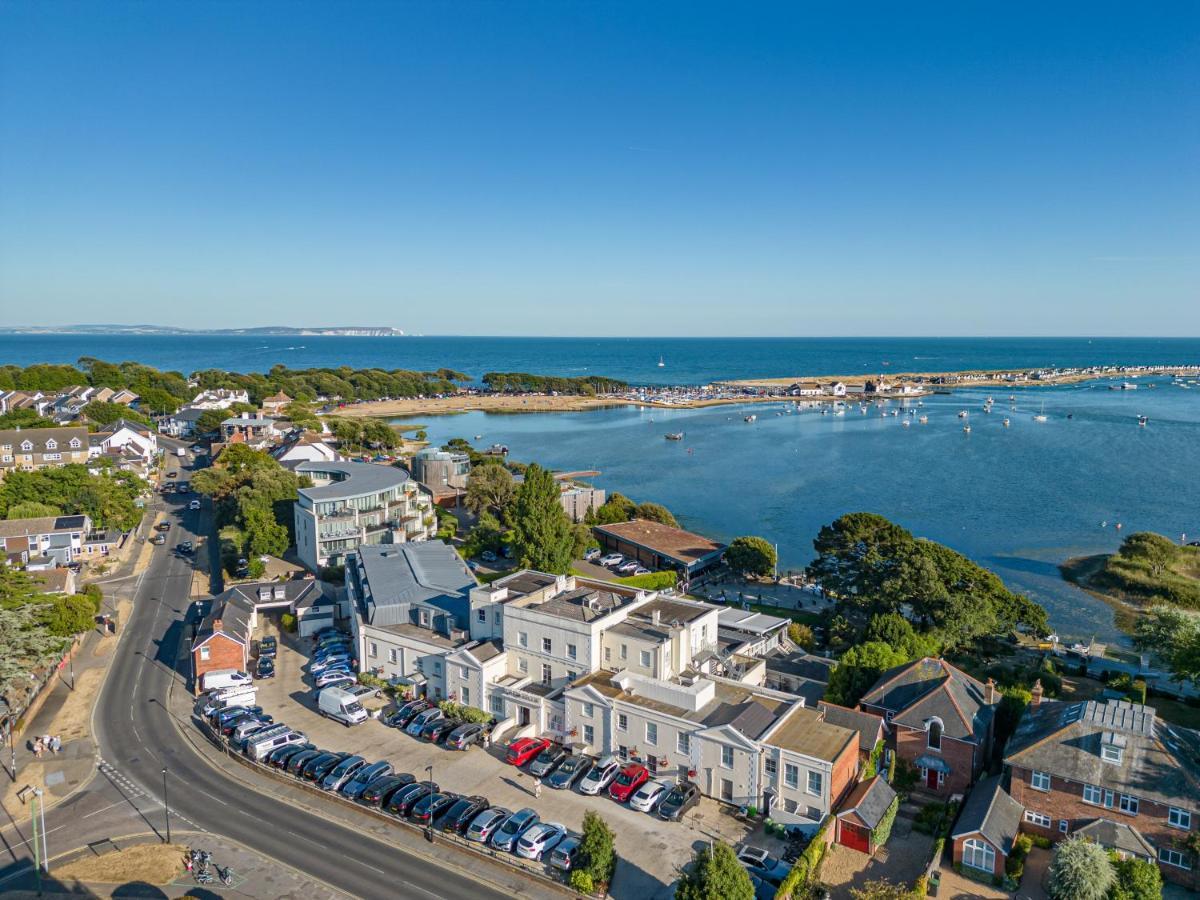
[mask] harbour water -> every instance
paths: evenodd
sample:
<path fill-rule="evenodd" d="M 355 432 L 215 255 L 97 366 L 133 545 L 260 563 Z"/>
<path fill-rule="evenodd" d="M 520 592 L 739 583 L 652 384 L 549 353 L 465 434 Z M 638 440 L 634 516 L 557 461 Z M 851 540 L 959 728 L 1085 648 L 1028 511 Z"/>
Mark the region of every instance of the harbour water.
<path fill-rule="evenodd" d="M 751 532 L 777 542 L 783 568 L 799 569 L 812 558 L 811 542 L 820 527 L 843 513 L 864 510 L 882 513 L 921 536 L 945 543 L 998 573 L 1007 584 L 1044 604 L 1060 637 L 1126 643 L 1108 606 L 1062 580 L 1056 566 L 1069 557 L 1115 550 L 1123 536 L 1142 529 L 1200 539 L 1200 386 L 1180 388 L 1167 379 L 1141 379 L 1137 391 L 1111 391 L 1107 382 L 1015 390 L 963 390 L 926 397 L 918 412 L 929 417 L 923 426 L 899 401 L 861 413 L 855 403 L 841 416 L 794 408 L 790 403 L 755 405 L 755 423 L 743 422 L 744 406 L 680 410 L 620 408 L 586 412 L 513 415 L 475 413 L 421 419 L 434 443 L 459 435 L 483 447 L 497 441 L 509 446 L 512 458 L 560 468 L 600 470 L 596 485 L 669 506 L 685 526 L 724 540 Z M 684 431 L 683 441 L 665 441 L 664 433 Z M 987 395 L 996 400 L 992 413 L 981 411 Z M 1044 405 L 1047 422 L 1033 421 Z M 1137 425 L 1139 414 L 1149 417 L 1146 428 Z"/>
<path fill-rule="evenodd" d="M 130 360 L 186 373 L 210 367 L 244 372 L 265 371 L 278 364 L 290 367 L 400 368 L 423 371 L 449 367 L 477 378 L 487 371 L 528 372 L 561 376 L 604 375 L 637 384 L 704 384 L 713 380 L 826 375 L 852 376 L 890 372 L 939 372 L 964 370 L 1103 365 L 1192 365 L 1200 363 L 1200 339 L 1132 338 L 732 338 L 725 339 L 657 338 L 368 337 L 175 335 L 159 336 L 99 335 L 0 335 L 0 364 L 74 363 L 83 355 L 114 362 Z"/>

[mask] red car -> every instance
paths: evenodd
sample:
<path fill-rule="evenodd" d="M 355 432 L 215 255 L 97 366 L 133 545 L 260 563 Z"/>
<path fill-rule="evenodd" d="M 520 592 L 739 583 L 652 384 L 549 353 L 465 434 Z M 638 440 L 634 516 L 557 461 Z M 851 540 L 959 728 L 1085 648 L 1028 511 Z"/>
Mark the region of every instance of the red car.
<path fill-rule="evenodd" d="M 639 764 L 631 764 L 622 769 L 609 788 L 609 793 L 611 798 L 619 802 L 626 802 L 641 785 L 649 779 L 650 774 L 646 767 Z"/>
<path fill-rule="evenodd" d="M 506 761 L 510 764 L 519 767 L 530 761 L 550 745 L 551 741 L 544 738 L 521 738 L 511 744 L 507 749 Z"/>

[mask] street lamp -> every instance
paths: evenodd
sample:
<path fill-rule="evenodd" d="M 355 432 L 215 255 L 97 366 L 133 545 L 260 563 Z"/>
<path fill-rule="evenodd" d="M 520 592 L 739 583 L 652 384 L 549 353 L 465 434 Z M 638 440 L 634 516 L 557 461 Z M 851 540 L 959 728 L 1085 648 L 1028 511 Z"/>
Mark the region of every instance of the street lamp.
<path fill-rule="evenodd" d="M 4 700 L 0 700 L 0 714 L 4 715 L 7 729 L 10 748 L 11 762 L 10 774 L 13 782 L 15 783 L 17 776 L 15 752 L 14 732 L 16 721 L 16 715 Z"/>
<path fill-rule="evenodd" d="M 428 841 L 432 843 L 434 839 L 433 824 L 432 799 L 434 794 L 432 773 L 433 769 L 432 765 L 427 765 L 426 770 L 428 777 L 430 805 L 429 818 L 426 828 L 426 837 Z"/>
<path fill-rule="evenodd" d="M 168 769 L 164 766 L 162 769 L 163 783 L 163 799 L 166 823 L 166 843 L 171 844 L 170 816 L 167 787 L 167 779 Z"/>

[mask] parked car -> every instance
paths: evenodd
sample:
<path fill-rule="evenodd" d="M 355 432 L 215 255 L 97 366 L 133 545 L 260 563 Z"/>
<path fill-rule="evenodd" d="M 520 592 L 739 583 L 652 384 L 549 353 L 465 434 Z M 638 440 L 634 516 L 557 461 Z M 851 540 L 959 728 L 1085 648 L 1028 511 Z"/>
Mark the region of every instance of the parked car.
<path fill-rule="evenodd" d="M 765 849 L 751 845 L 743 844 L 737 849 L 737 860 L 752 874 L 777 886 L 781 883 L 791 869 L 790 865 L 771 856 Z"/>
<path fill-rule="evenodd" d="M 327 753 L 310 761 L 303 769 L 302 776 L 305 780 L 318 782 L 336 766 L 340 763 L 346 754 L 340 753 Z"/>
<path fill-rule="evenodd" d="M 256 677 L 260 679 L 275 677 L 273 676 L 276 674 L 273 659 L 260 657 L 257 662 L 256 667 Z"/>
<path fill-rule="evenodd" d="M 452 831 L 458 834 L 465 834 L 474 818 L 489 807 L 489 802 L 484 796 L 473 796 L 469 797 L 460 797 L 444 814 L 441 827 L 445 831 Z"/>
<path fill-rule="evenodd" d="M 485 550 L 480 554 L 482 561 L 491 563 L 497 561 L 497 556 L 492 550 Z"/>
<path fill-rule="evenodd" d="M 286 762 L 285 767 L 286 772 L 299 778 L 303 769 L 310 761 L 322 755 L 326 752 L 316 748 L 305 750 L 294 755 Z"/>
<path fill-rule="evenodd" d="M 261 706 L 253 706 L 235 705 L 221 708 L 216 710 L 211 717 L 214 726 L 224 733 L 228 733 L 223 730 L 226 723 L 232 719 L 248 716 L 261 714 L 263 711 Z"/>
<path fill-rule="evenodd" d="M 628 560 L 619 566 L 618 565 L 617 570 L 619 573 L 628 575 L 634 573 L 641 565 L 635 560 Z"/>
<path fill-rule="evenodd" d="M 194 499 L 189 502 L 189 510 L 200 510 L 202 505 L 200 499 Z"/>
<path fill-rule="evenodd" d="M 558 789 L 569 789 L 582 779 L 592 767 L 593 763 L 589 757 L 579 755 L 567 757 L 549 777 L 546 782 L 550 787 Z"/>
<path fill-rule="evenodd" d="M 421 734 L 422 738 L 432 743 L 439 743 L 445 737 L 458 727 L 461 723 L 457 721 L 443 718 L 444 719 L 438 719 L 426 725 Z"/>
<path fill-rule="evenodd" d="M 228 722 L 222 729 L 222 733 L 228 735 L 235 740 L 243 736 L 256 727 L 273 723 L 273 717 L 264 713 L 238 718 Z"/>
<path fill-rule="evenodd" d="M 287 746 L 272 752 L 266 761 L 271 767 L 282 769 L 286 767 L 292 758 L 294 758 L 299 753 L 315 749 L 315 745 L 307 742 L 300 744 Z"/>
<path fill-rule="evenodd" d="M 516 853 L 523 858 L 539 860 L 545 852 L 552 849 L 566 836 L 567 830 L 564 825 L 557 823 L 540 822 L 525 830 L 517 842 Z"/>
<path fill-rule="evenodd" d="M 340 793 L 348 799 L 356 800 L 371 783 L 377 779 L 391 775 L 393 768 L 389 762 L 381 761 L 360 767 L 340 788 Z"/>
<path fill-rule="evenodd" d="M 427 781 L 411 785 L 402 791 L 397 791 L 389 805 L 389 811 L 403 817 L 407 817 L 416 803 L 431 793 L 437 794 L 440 788 L 436 783 Z"/>
<path fill-rule="evenodd" d="M 530 764 L 528 770 L 530 774 L 536 777 L 546 777 L 556 769 L 567 757 L 567 753 L 564 748 L 556 744 L 550 744 L 537 755 Z"/>
<path fill-rule="evenodd" d="M 632 574 L 636 576 L 652 574 L 652 570 L 640 565 L 635 569 L 633 570 Z"/>
<path fill-rule="evenodd" d="M 467 723 L 456 726 L 445 738 L 445 744 L 447 748 L 465 751 L 475 744 L 480 742 L 484 734 L 484 726 L 477 723 Z"/>
<path fill-rule="evenodd" d="M 332 686 L 337 684 L 354 682 L 355 678 L 346 671 L 342 670 L 336 670 L 323 673 L 316 680 L 315 685 L 320 688 Z"/>
<path fill-rule="evenodd" d="M 602 555 L 601 548 L 589 548 L 584 554 L 583 559 L 586 561 L 593 562 L 599 560 Z"/>
<path fill-rule="evenodd" d="M 643 812 L 650 812 L 654 811 L 670 790 L 670 784 L 662 781 L 651 780 L 646 782 L 634 792 L 629 801 L 630 807 L 635 810 Z"/>
<path fill-rule="evenodd" d="M 454 793 L 435 793 L 423 797 L 411 808 L 410 817 L 414 822 L 423 824 L 436 822 L 442 814 L 446 812 L 461 796 Z"/>
<path fill-rule="evenodd" d="M 509 851 L 513 850 L 523 833 L 539 821 L 538 813 L 530 808 L 524 808 L 510 815 L 495 832 L 491 840 L 491 845 L 496 849 Z"/>
<path fill-rule="evenodd" d="M 407 774 L 396 774 L 378 778 L 369 784 L 357 798 L 359 802 L 378 808 L 384 808 L 390 800 L 395 792 L 415 782 L 414 776 Z"/>
<path fill-rule="evenodd" d="M 472 820 L 465 833 L 465 837 L 469 841 L 486 844 L 490 842 L 495 833 L 499 828 L 512 814 L 510 810 L 500 807 L 489 807 L 480 813 Z"/>
<path fill-rule="evenodd" d="M 624 555 L 617 553 L 611 553 L 601 558 L 599 562 L 601 566 L 609 567 L 618 566 L 624 562 Z"/>
<path fill-rule="evenodd" d="M 201 677 L 201 688 L 205 691 L 216 689 L 249 685 L 251 681 L 250 676 L 244 672 L 234 669 L 224 669 L 220 670 L 214 670 L 204 673 Z"/>
<path fill-rule="evenodd" d="M 165 534 L 159 533 L 150 537 L 148 542 L 154 545 L 166 545 L 166 538 Z"/>
<path fill-rule="evenodd" d="M 427 725 L 433 722 L 444 718 L 443 712 L 438 707 L 431 707 L 417 714 L 410 722 L 406 728 L 406 733 L 415 737 L 419 736 Z"/>
<path fill-rule="evenodd" d="M 334 767 L 320 782 L 322 788 L 329 791 L 339 791 L 343 785 L 347 782 L 361 769 L 368 764 L 364 757 L 353 755 L 345 758 Z"/>
<path fill-rule="evenodd" d="M 420 699 L 406 702 L 392 714 L 384 720 L 384 724 L 393 727 L 403 728 L 407 726 L 418 713 L 430 708 L 431 704 L 427 700 Z"/>
<path fill-rule="evenodd" d="M 550 740 L 543 738 L 537 738 L 527 737 L 518 739 L 508 746 L 506 754 L 506 761 L 511 765 L 520 767 L 534 758 L 550 745 Z"/>
<path fill-rule="evenodd" d="M 274 658 L 277 653 L 277 639 L 272 636 L 268 636 L 261 639 L 259 643 L 259 657 Z"/>
<path fill-rule="evenodd" d="M 585 775 L 579 782 L 579 792 L 588 795 L 597 795 L 607 788 L 617 776 L 621 769 L 620 764 L 615 756 L 607 755 L 599 760 Z"/>
<path fill-rule="evenodd" d="M 647 768 L 639 764 L 628 764 L 617 776 L 609 787 L 609 796 L 618 802 L 626 802 L 639 787 L 649 779 L 649 772 Z"/>
<path fill-rule="evenodd" d="M 557 843 L 550 853 L 548 859 L 549 865 L 561 871 L 569 871 L 575 863 L 578 855 L 578 850 L 581 838 L 575 835 L 568 834 Z"/>
<path fill-rule="evenodd" d="M 700 791 L 697 785 L 692 782 L 682 782 L 674 785 L 660 803 L 657 811 L 660 818 L 667 821 L 679 821 L 686 812 L 697 805 L 700 800 Z"/>

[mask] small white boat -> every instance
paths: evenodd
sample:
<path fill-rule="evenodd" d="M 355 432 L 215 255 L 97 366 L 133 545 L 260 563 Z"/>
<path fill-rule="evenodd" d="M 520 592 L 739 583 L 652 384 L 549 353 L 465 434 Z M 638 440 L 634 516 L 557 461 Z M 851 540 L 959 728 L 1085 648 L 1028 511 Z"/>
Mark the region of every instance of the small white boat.
<path fill-rule="evenodd" d="M 968 424 L 963 426 L 963 432 L 969 434 L 971 431 L 971 426 Z"/>
<path fill-rule="evenodd" d="M 673 441 L 681 441 L 684 437 L 684 432 L 680 431 L 681 432 L 666 433 L 664 436 L 666 440 Z"/>
<path fill-rule="evenodd" d="M 928 415 L 921 415 L 918 420 L 920 424 L 928 424 Z"/>
<path fill-rule="evenodd" d="M 660 354 L 660 358 L 657 364 L 657 367 L 665 367 L 665 363 L 664 359 Z"/>
<path fill-rule="evenodd" d="M 845 409 L 840 408 L 834 411 L 835 416 L 845 416 Z"/>
<path fill-rule="evenodd" d="M 1048 419 L 1044 412 L 1044 401 L 1041 407 L 1041 411 L 1033 416 L 1033 421 L 1038 422 L 1046 422 Z"/>
<path fill-rule="evenodd" d="M 1143 415 L 1138 415 L 1138 425 L 1141 427 L 1146 427 L 1148 420 L 1147 416 Z"/>
<path fill-rule="evenodd" d="M 752 423 L 756 421 L 757 416 L 753 414 L 744 417 L 744 422 L 748 423 Z"/>
<path fill-rule="evenodd" d="M 962 410 L 957 413 L 958 418 L 962 419 L 963 418 L 967 418 L 968 414 L 967 410 Z"/>
<path fill-rule="evenodd" d="M 903 427 L 907 428 L 911 426 L 911 420 L 906 418 L 907 419 L 902 420 L 902 423 L 901 423 Z"/>
<path fill-rule="evenodd" d="M 1005 418 L 1002 423 L 1005 428 L 1010 427 L 1010 420 L 1007 418 Z"/>

